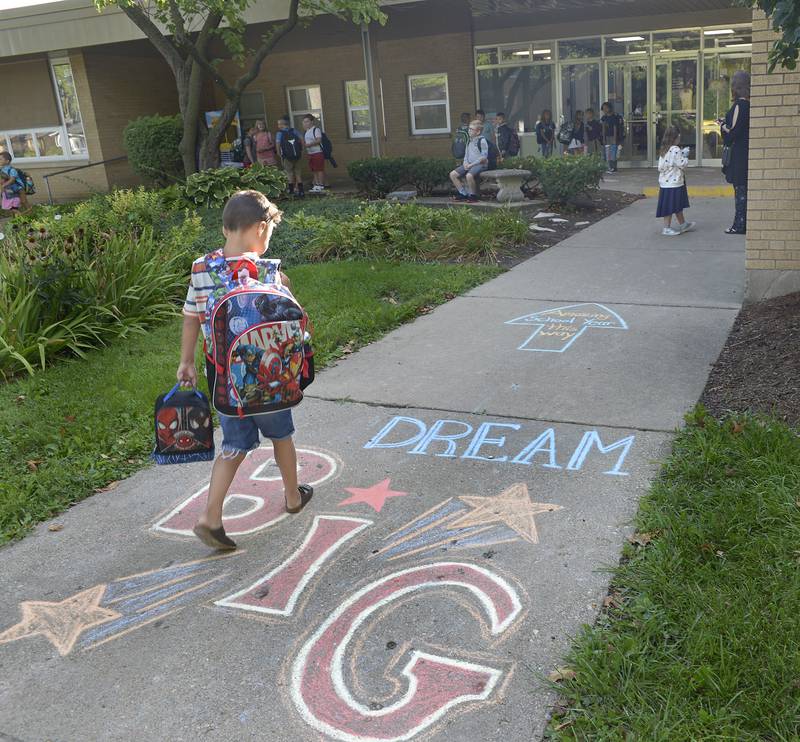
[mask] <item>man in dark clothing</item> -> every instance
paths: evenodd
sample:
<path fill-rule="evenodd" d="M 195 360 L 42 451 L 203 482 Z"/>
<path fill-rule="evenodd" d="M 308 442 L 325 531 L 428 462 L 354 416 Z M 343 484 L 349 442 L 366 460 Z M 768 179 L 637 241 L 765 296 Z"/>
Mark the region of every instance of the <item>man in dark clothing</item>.
<path fill-rule="evenodd" d="M 624 122 L 621 116 L 614 112 L 614 107 L 612 103 L 608 102 L 604 102 L 602 106 L 603 115 L 600 120 L 602 131 L 602 139 L 604 146 L 605 156 L 608 166 L 608 173 L 617 173 L 617 162 L 619 149 L 624 140 Z"/>

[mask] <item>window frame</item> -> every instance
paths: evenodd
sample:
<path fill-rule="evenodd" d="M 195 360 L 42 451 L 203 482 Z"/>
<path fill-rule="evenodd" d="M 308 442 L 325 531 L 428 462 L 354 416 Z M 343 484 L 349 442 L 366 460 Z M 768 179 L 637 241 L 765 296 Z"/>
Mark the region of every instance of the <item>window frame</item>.
<path fill-rule="evenodd" d="M 367 80 L 345 80 L 344 85 L 345 99 L 347 114 L 347 122 L 349 135 L 351 139 L 368 139 L 372 137 L 371 124 L 369 130 L 357 132 L 354 130 L 353 123 L 352 113 L 358 111 L 365 111 L 370 112 L 370 107 L 368 102 L 367 105 L 352 105 L 349 96 L 349 84 L 363 83 L 367 87 Z"/>
<path fill-rule="evenodd" d="M 303 116 L 307 114 L 313 115 L 319 123 L 321 129 L 325 131 L 324 122 L 324 118 L 321 89 L 321 84 L 312 84 L 292 86 L 286 88 L 288 110 L 290 119 L 290 124 L 294 126 L 294 121 L 296 116 Z M 308 90 L 314 88 L 319 89 L 320 104 L 320 108 L 316 109 L 312 108 L 296 110 L 292 108 L 291 92 L 299 90 Z"/>
<path fill-rule="evenodd" d="M 48 57 L 48 63 L 50 75 L 51 91 L 55 98 L 59 120 L 59 124 L 47 126 L 34 126 L 5 130 L 0 130 L 0 146 L 12 154 L 13 159 L 12 164 L 19 163 L 22 168 L 31 165 L 64 162 L 88 162 L 90 158 L 87 144 L 85 153 L 72 153 L 69 141 L 70 133 L 66 124 L 61 97 L 59 93 L 54 66 L 65 64 L 69 66 L 74 85 L 74 75 L 69 57 L 65 56 Z M 62 155 L 49 155 L 43 156 L 39 154 L 38 134 L 54 132 L 59 131 L 62 137 Z M 11 136 L 27 135 L 32 137 L 36 155 L 31 157 L 25 157 L 15 153 L 11 145 Z M 77 112 L 80 117 L 81 135 L 86 143 L 85 129 L 76 87 L 76 100 Z"/>
<path fill-rule="evenodd" d="M 407 76 L 407 86 L 409 101 L 410 122 L 412 135 L 416 136 L 434 134 L 451 134 L 451 115 L 449 99 L 449 81 L 447 72 L 431 72 L 412 75 Z M 445 98 L 415 103 L 413 99 L 413 94 L 412 81 L 416 79 L 434 76 L 444 75 L 445 91 Z M 445 112 L 446 118 L 445 127 L 441 128 L 427 129 L 417 129 L 415 122 L 415 111 L 417 107 L 434 106 L 440 106 L 445 105 Z"/>

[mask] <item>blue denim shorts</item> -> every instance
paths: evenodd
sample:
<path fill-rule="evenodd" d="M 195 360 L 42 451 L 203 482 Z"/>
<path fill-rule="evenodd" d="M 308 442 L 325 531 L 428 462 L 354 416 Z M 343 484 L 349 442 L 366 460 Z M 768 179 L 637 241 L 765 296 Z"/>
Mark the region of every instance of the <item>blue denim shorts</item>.
<path fill-rule="evenodd" d="M 488 169 L 488 165 L 484 164 L 478 164 L 471 167 L 468 173 L 476 177 L 484 171 Z M 467 172 L 463 165 L 459 165 L 456 169 L 457 174 L 461 177 L 466 177 Z"/>
<path fill-rule="evenodd" d="M 241 418 L 229 416 L 219 415 L 220 425 L 223 433 L 222 452 L 223 457 L 229 457 L 248 452 L 260 446 L 259 432 L 265 439 L 280 440 L 291 437 L 295 433 L 291 410 L 284 410 L 275 413 L 250 416 Z"/>

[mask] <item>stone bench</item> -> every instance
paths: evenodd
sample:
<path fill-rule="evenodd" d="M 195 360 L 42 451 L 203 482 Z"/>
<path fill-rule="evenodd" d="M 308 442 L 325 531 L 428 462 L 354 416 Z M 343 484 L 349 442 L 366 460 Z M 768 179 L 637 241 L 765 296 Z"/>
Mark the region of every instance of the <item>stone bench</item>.
<path fill-rule="evenodd" d="M 482 172 L 480 176 L 481 181 L 489 180 L 496 181 L 498 188 L 496 196 L 498 202 L 518 202 L 524 200 L 524 195 L 521 189 L 524 182 L 531 177 L 531 172 L 527 170 L 517 169 L 496 169 Z"/>

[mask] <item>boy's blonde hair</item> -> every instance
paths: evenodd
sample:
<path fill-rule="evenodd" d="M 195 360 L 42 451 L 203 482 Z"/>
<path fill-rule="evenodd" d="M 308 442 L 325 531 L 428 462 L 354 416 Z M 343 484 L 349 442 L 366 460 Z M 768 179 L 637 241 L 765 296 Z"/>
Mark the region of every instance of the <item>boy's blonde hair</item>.
<path fill-rule="evenodd" d="M 482 130 L 484 123 L 477 119 L 474 120 L 469 123 L 470 128 L 481 128 Z"/>
<path fill-rule="evenodd" d="M 224 229 L 228 231 L 239 231 L 250 227 L 263 221 L 270 222 L 276 225 L 280 223 L 283 214 L 263 193 L 253 190 L 243 190 L 235 193 L 231 196 L 224 207 L 222 217 Z"/>

